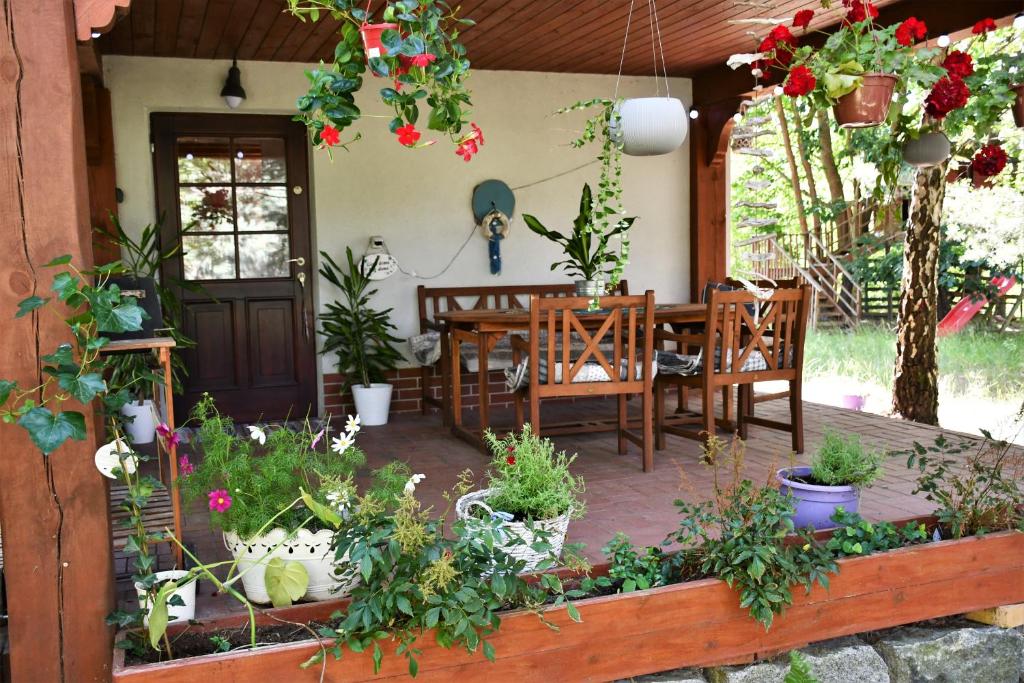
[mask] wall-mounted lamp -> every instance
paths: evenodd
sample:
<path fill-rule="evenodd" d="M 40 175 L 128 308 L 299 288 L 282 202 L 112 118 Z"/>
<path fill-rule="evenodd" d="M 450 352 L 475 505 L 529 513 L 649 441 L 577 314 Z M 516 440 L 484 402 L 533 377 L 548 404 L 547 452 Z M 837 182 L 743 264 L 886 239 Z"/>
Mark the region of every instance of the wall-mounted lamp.
<path fill-rule="evenodd" d="M 238 107 L 246 97 L 246 93 L 241 83 L 240 71 L 237 65 L 237 60 L 233 59 L 232 65 L 228 72 L 227 78 L 220 94 L 224 99 L 229 108 L 234 109 Z"/>

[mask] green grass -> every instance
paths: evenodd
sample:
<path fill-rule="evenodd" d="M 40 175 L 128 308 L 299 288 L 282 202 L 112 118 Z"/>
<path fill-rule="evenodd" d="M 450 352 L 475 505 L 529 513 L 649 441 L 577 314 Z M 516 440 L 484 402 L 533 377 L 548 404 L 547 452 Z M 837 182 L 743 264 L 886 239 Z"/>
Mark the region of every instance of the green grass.
<path fill-rule="evenodd" d="M 999 400 L 1021 397 L 1024 393 L 1024 335 L 970 330 L 939 339 L 939 383 L 954 396 L 982 396 Z M 808 332 L 805 351 L 805 377 L 843 376 L 891 390 L 895 358 L 895 332 L 881 326 L 863 325 L 853 332 L 833 330 L 812 330 Z"/>

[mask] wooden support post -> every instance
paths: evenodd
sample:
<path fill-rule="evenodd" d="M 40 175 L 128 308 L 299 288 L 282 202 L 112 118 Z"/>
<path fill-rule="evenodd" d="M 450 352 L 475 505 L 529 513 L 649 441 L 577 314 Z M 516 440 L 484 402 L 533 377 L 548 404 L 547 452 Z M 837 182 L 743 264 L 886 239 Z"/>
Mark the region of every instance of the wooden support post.
<path fill-rule="evenodd" d="M 970 620 L 1003 628 L 1018 628 L 1024 625 L 1024 603 L 1002 606 L 966 613 L 965 617 Z"/>
<path fill-rule="evenodd" d="M 17 380 L 24 387 L 40 382 L 40 357 L 71 338 L 63 321 L 47 309 L 14 321 L 17 302 L 33 293 L 46 297 L 53 272 L 40 266 L 61 254 L 71 254 L 76 264 L 90 266 L 92 254 L 88 211 L 82 105 L 72 3 L 65 0 L 7 0 L 2 4 L 0 47 L 0 209 L 4 218 L 0 234 L 0 313 L 5 339 L 0 348 L 0 377 Z M 112 634 L 103 621 L 113 604 L 112 566 L 106 480 L 94 468 L 95 432 L 85 442 L 70 441 L 47 458 L 37 451 L 22 428 L 0 423 L 0 520 L 2 524 L 9 614 L 11 678 L 16 681 L 102 681 L 110 678 Z M 86 424 L 93 425 L 93 411 L 86 407 Z"/>

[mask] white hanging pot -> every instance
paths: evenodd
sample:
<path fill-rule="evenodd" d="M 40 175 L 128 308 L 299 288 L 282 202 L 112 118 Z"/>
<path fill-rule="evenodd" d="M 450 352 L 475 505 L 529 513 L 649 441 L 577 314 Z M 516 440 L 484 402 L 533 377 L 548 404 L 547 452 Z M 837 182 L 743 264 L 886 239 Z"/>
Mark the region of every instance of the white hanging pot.
<path fill-rule="evenodd" d="M 949 158 L 951 151 L 951 145 L 949 140 L 942 132 L 927 132 L 914 139 L 908 140 L 903 149 L 904 159 L 909 165 L 920 168 L 932 167 L 942 163 Z"/>
<path fill-rule="evenodd" d="M 134 401 L 125 404 L 120 411 L 125 418 L 135 418 L 130 421 L 126 420 L 125 428 L 132 444 L 148 444 L 154 441 L 157 422 L 153 402 L 147 399 L 141 403 Z"/>
<path fill-rule="evenodd" d="M 356 410 L 364 426 L 375 426 L 386 425 L 388 421 L 390 404 L 392 392 L 392 385 L 384 383 L 373 383 L 368 387 L 358 383 L 351 386 Z"/>
<path fill-rule="evenodd" d="M 177 588 L 173 593 L 181 598 L 183 605 L 173 605 L 168 602 L 168 624 L 191 621 L 195 619 L 196 597 L 196 589 L 197 581 L 193 580 L 185 585 Z M 155 573 L 158 586 L 167 581 L 178 581 L 188 576 L 188 572 L 181 570 L 169 570 Z M 135 586 L 140 606 L 146 613 L 145 622 L 148 626 L 150 608 L 148 604 L 148 597 L 146 592 L 140 584 L 136 582 Z"/>
<path fill-rule="evenodd" d="M 612 133 L 613 140 L 622 144 L 624 154 L 635 156 L 649 156 L 667 154 L 679 148 L 685 140 L 688 130 L 688 116 L 682 103 L 678 98 L 661 97 L 625 99 L 619 106 L 619 121 Z"/>

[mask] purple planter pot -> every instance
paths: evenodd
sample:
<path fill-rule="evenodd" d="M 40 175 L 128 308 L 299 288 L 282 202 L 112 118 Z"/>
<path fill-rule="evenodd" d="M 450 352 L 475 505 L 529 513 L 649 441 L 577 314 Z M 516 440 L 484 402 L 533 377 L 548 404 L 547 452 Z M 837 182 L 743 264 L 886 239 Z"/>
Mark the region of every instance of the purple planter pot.
<path fill-rule="evenodd" d="M 836 508 L 841 506 L 848 512 L 857 512 L 859 503 L 859 492 L 854 486 L 823 486 L 807 484 L 789 479 L 790 475 L 798 477 L 807 477 L 811 471 L 810 467 L 805 466 L 778 470 L 777 476 L 782 494 L 792 494 L 795 500 L 796 510 L 793 520 L 797 529 L 811 526 L 816 529 L 824 529 L 836 526 L 830 519 Z"/>
<path fill-rule="evenodd" d="M 862 411 L 866 403 L 866 399 L 863 395 L 848 394 L 841 397 L 841 404 L 843 408 L 858 411 Z"/>

